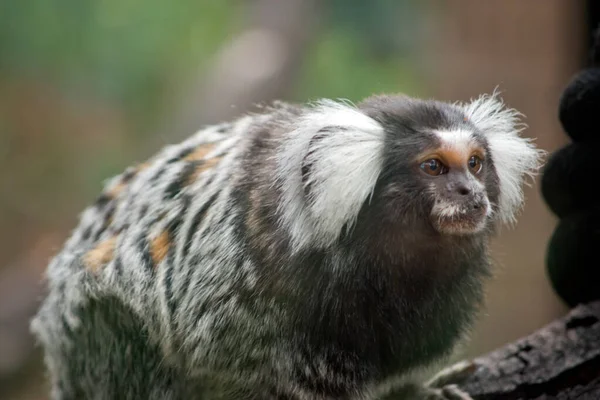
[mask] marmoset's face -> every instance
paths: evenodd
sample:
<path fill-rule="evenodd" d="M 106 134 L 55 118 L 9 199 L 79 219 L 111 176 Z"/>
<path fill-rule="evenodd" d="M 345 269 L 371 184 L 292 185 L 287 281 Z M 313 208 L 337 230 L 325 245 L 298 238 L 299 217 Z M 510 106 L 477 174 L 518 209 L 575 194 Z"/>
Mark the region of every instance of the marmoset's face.
<path fill-rule="evenodd" d="M 425 192 L 430 196 L 431 209 L 429 214 L 430 222 L 437 231 L 444 234 L 476 234 L 485 228 L 487 220 L 491 215 L 492 211 L 486 188 L 486 180 L 492 167 L 482 140 L 467 129 L 457 129 L 455 130 L 437 130 L 432 132 L 431 145 L 427 146 L 416 158 L 413 167 L 418 170 L 419 179 L 426 188 Z"/>
<path fill-rule="evenodd" d="M 437 102 L 422 102 L 403 99 L 387 99 L 374 99 L 364 105 L 365 111 L 383 125 L 387 134 L 384 149 L 384 165 L 378 186 L 381 199 L 382 216 L 400 229 L 413 229 L 424 223 L 440 234 L 451 235 L 467 235 L 480 233 L 489 226 L 498 204 L 499 191 L 498 178 L 488 140 L 488 133 L 478 129 L 460 108 Z"/>

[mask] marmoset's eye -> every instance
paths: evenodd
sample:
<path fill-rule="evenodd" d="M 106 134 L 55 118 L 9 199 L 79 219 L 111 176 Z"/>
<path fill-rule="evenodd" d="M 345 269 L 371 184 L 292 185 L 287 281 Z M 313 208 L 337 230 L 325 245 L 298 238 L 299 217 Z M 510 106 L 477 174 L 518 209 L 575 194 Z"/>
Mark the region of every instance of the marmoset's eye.
<path fill-rule="evenodd" d="M 436 176 L 440 175 L 447 172 L 447 169 L 445 165 L 441 163 L 441 161 L 437 159 L 431 159 L 420 163 L 420 167 L 423 171 L 429 175 Z"/>
<path fill-rule="evenodd" d="M 470 158 L 468 163 L 469 167 L 473 173 L 478 174 L 482 169 L 482 159 L 478 156 L 475 155 Z"/>

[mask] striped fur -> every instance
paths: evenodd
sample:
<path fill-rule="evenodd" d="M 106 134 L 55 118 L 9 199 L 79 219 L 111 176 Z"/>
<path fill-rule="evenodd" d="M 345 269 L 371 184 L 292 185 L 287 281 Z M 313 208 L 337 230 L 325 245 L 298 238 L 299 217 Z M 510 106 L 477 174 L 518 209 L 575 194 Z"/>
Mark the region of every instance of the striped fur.
<path fill-rule="evenodd" d="M 207 127 L 180 144 L 168 146 L 148 161 L 111 179 L 97 201 L 82 213 L 79 224 L 59 254 L 50 263 L 47 273 L 49 293 L 31 326 L 45 350 L 55 399 L 351 399 L 369 399 L 410 371 L 443 357 L 469 326 L 481 297 L 481 282 L 489 269 L 485 239 L 443 238 L 414 253 L 400 242 L 391 247 L 407 250 L 402 256 L 372 256 L 370 248 L 388 248 L 380 238 L 386 228 L 375 219 L 381 199 L 377 185 L 386 165 L 386 145 L 390 132 L 382 121 L 357 107 L 329 101 L 305 107 L 282 104 L 228 123 Z M 519 201 L 517 184 L 530 166 L 517 166 L 499 178 L 511 191 L 499 204 L 503 219 L 510 219 Z M 495 147 L 512 140 L 510 148 L 523 146 L 504 124 L 492 123 L 501 128 Z M 479 104 L 468 109 L 470 118 L 486 120 Z M 414 300 L 404 297 L 401 280 L 419 295 Z M 375 235 L 359 236 L 375 223 Z M 414 313 L 413 306 L 422 302 L 420 312 Z M 441 260 L 449 265 L 431 269 Z M 461 269 L 473 263 L 472 271 Z"/>

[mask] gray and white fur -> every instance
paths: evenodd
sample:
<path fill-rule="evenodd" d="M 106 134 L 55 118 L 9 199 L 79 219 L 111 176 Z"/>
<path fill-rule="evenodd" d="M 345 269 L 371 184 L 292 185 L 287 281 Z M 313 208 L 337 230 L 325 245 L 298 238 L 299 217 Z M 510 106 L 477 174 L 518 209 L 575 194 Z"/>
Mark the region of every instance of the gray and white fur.
<path fill-rule="evenodd" d="M 392 383 L 447 356 L 471 326 L 482 300 L 482 286 L 491 269 L 487 246 L 498 225 L 513 222 L 523 203 L 522 183 L 539 167 L 540 155 L 530 140 L 520 136 L 519 113 L 504 106 L 494 93 L 466 104 L 419 100 L 400 95 L 371 97 L 357 105 L 327 100 L 304 106 L 279 103 L 259 113 L 201 130 L 181 144 L 165 147 L 158 155 L 110 180 L 98 200 L 83 212 L 78 226 L 47 268 L 48 293 L 31 327 L 44 349 L 54 399 L 351 399 L 400 398 L 408 386 L 396 388 Z M 461 164 L 462 157 L 474 164 L 470 149 L 476 149 L 482 168 L 477 171 Z M 438 175 L 433 159 L 440 159 L 445 172 Z"/>

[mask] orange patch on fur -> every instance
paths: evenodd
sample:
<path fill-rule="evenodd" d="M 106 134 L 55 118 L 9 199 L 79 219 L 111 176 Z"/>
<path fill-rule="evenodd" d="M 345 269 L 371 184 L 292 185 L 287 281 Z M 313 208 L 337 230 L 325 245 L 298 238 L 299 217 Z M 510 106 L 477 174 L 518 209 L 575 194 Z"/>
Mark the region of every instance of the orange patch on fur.
<path fill-rule="evenodd" d="M 113 199 L 117 197 L 127 186 L 134 177 L 140 172 L 145 169 L 149 167 L 150 164 L 146 162 L 147 163 L 142 163 L 137 165 L 129 176 L 125 177 L 125 174 L 119 182 L 115 184 L 105 193 L 107 197 Z"/>
<path fill-rule="evenodd" d="M 166 231 L 163 231 L 151 242 L 150 247 L 150 253 L 152 258 L 155 265 L 159 264 L 164 258 L 167 254 L 171 244 L 170 234 Z"/>
<path fill-rule="evenodd" d="M 106 193 L 107 197 L 108 196 L 112 199 L 116 198 L 124 189 L 127 185 L 123 182 L 119 182 L 109 189 Z"/>
<path fill-rule="evenodd" d="M 423 162 L 430 159 L 438 159 L 445 165 L 449 167 L 459 167 L 466 166 L 470 158 L 474 155 L 484 158 L 485 151 L 478 146 L 474 146 L 464 149 L 458 149 L 450 147 L 441 148 L 423 155 L 423 156 L 419 158 L 420 162 Z"/>
<path fill-rule="evenodd" d="M 184 160 L 189 161 L 195 161 L 202 160 L 211 151 L 215 148 L 215 144 L 211 143 L 207 144 L 205 144 L 198 147 L 191 153 L 187 155 L 184 159 Z"/>
<path fill-rule="evenodd" d="M 472 153 L 464 150 L 449 149 L 445 149 L 438 152 L 442 161 L 448 166 L 461 166 L 466 165 Z"/>
<path fill-rule="evenodd" d="M 249 229 L 253 234 L 258 234 L 261 230 L 262 226 L 262 222 L 259 216 L 258 211 L 260 204 L 260 196 L 257 190 L 253 190 L 249 193 L 250 205 L 251 205 L 246 216 L 246 222 Z"/>
<path fill-rule="evenodd" d="M 222 158 L 212 158 L 207 160 L 201 164 L 192 172 L 188 178 L 185 183 L 185 185 L 189 185 L 196 181 L 202 172 L 206 171 L 215 166 L 221 159 Z"/>
<path fill-rule="evenodd" d="M 86 253 L 83 257 L 83 262 L 86 268 L 92 272 L 96 273 L 99 269 L 107 264 L 112 260 L 114 256 L 114 252 L 116 245 L 117 238 L 118 237 L 114 236 L 101 242 L 94 248 Z"/>

